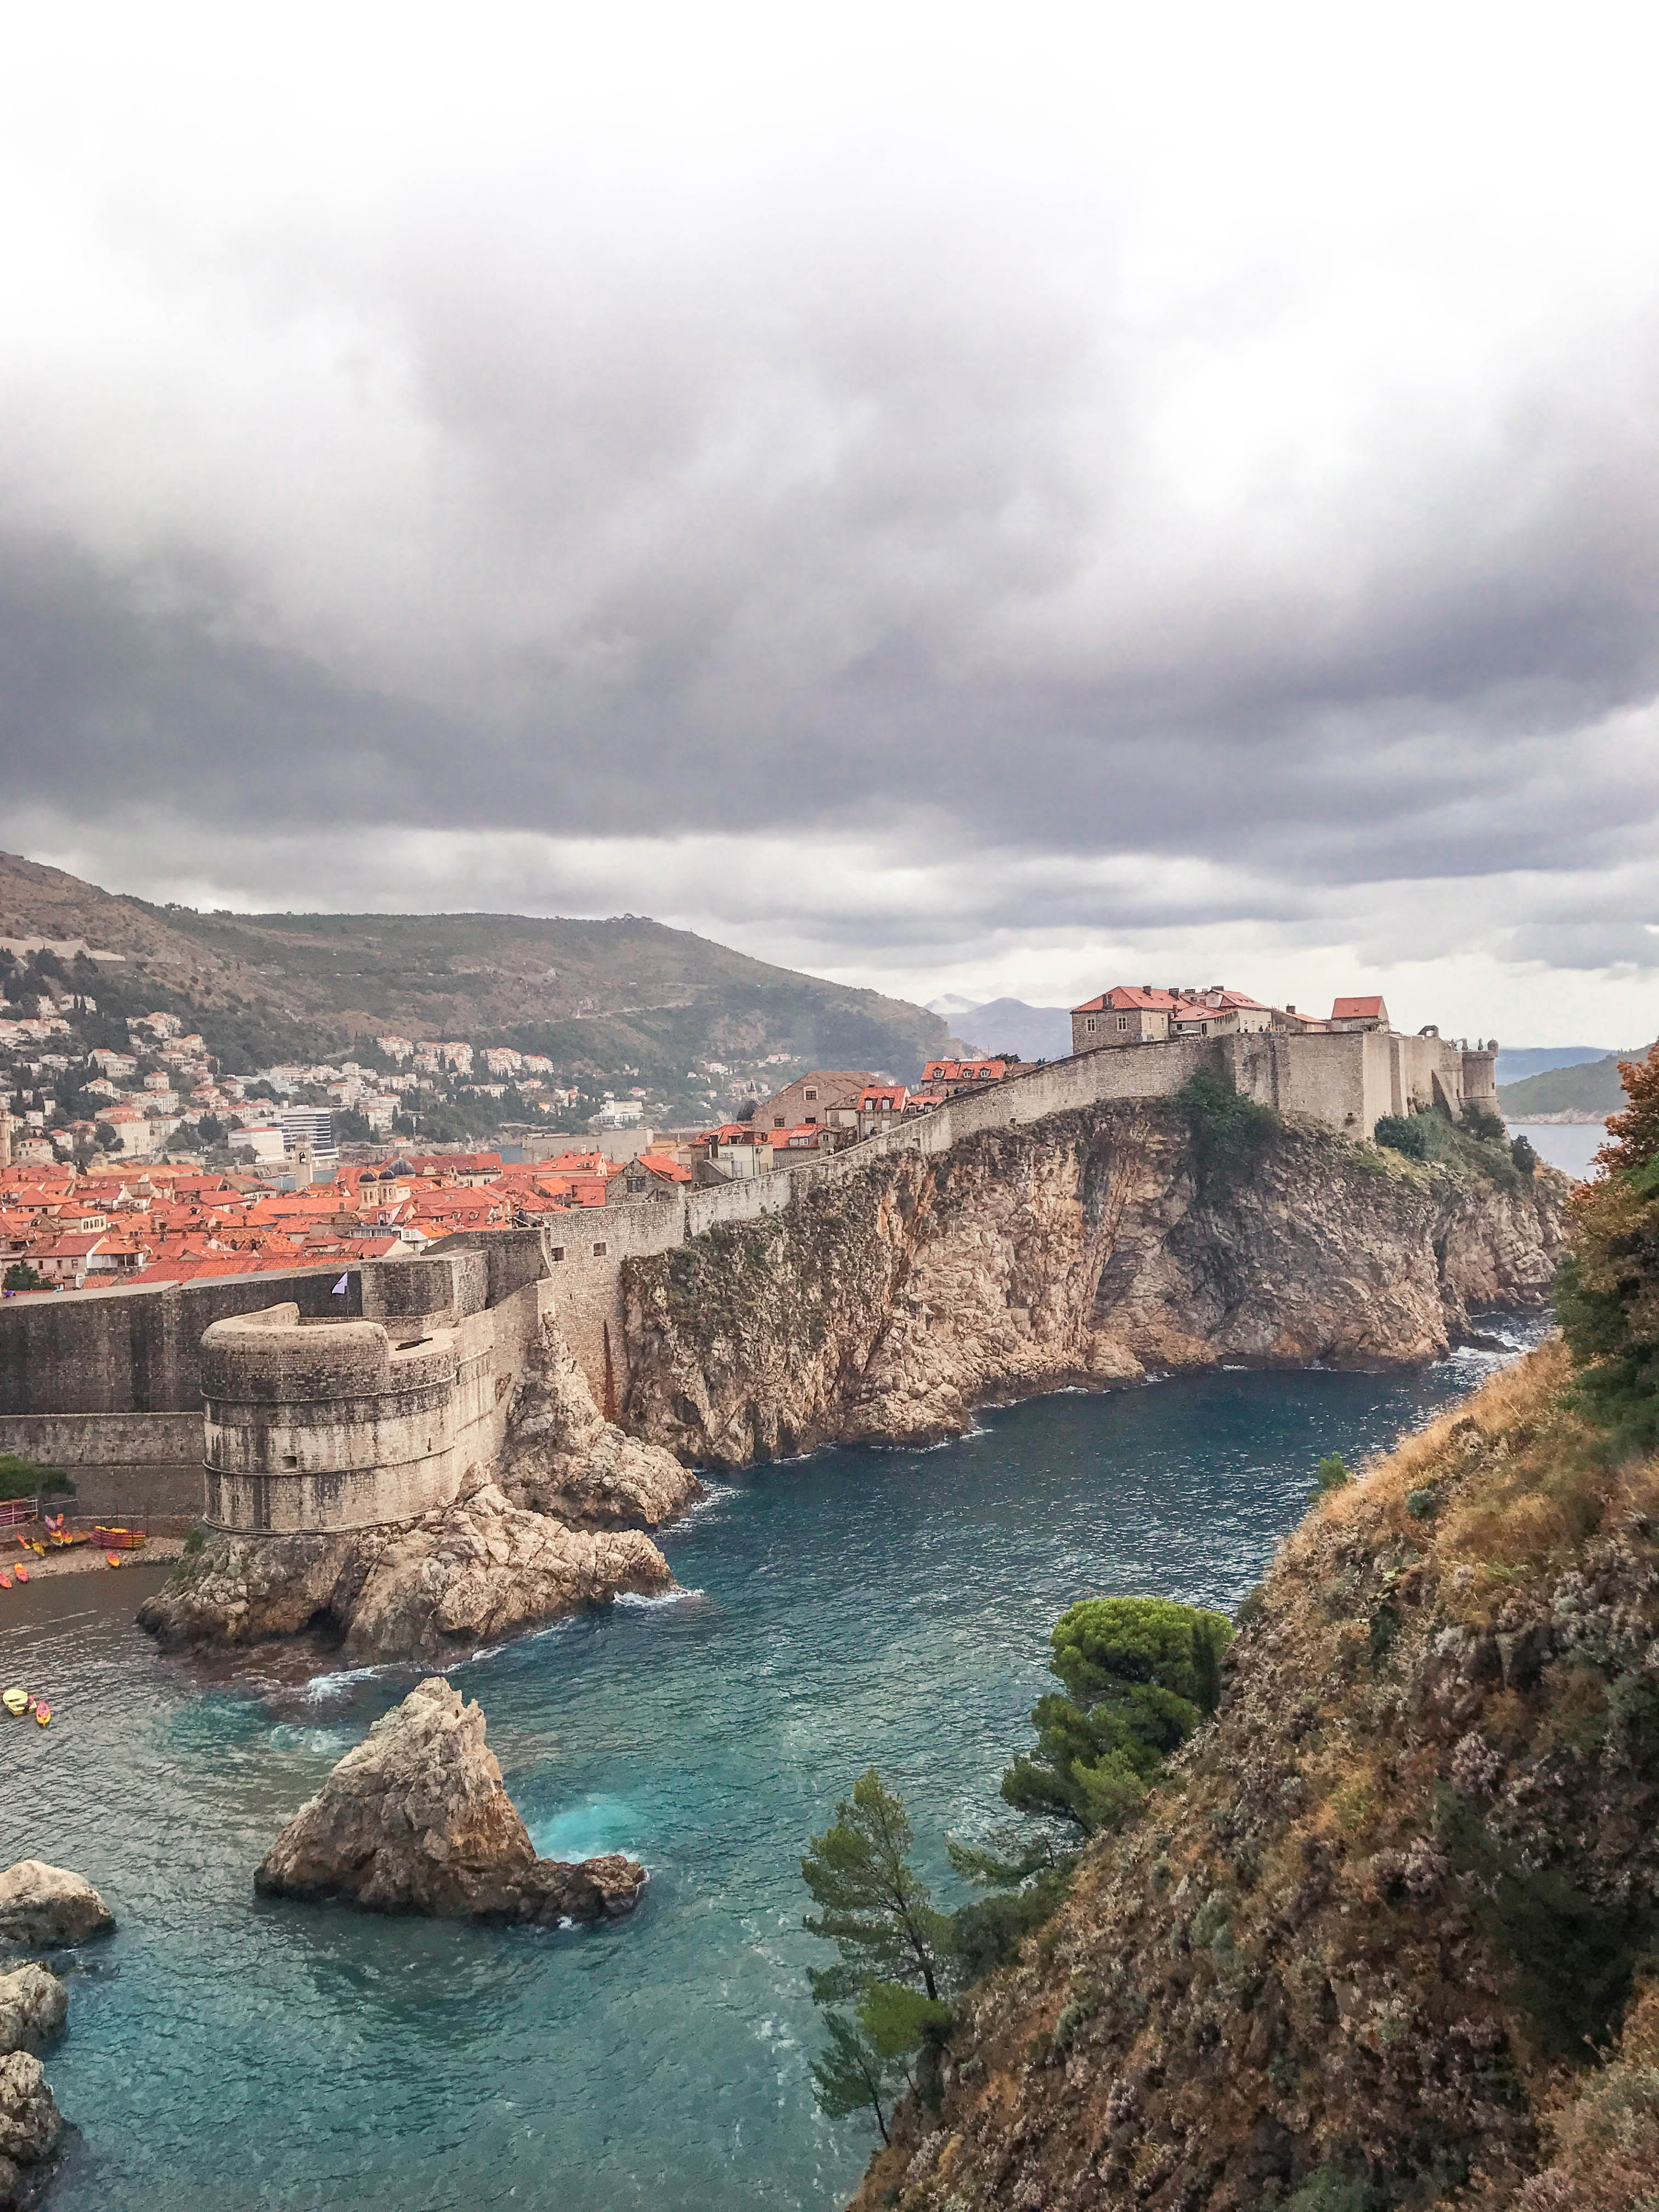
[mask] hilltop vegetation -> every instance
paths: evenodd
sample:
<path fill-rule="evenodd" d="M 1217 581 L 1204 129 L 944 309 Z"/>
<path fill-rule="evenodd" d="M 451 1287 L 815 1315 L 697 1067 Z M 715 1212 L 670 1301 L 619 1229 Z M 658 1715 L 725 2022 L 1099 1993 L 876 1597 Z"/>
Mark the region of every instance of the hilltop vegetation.
<path fill-rule="evenodd" d="M 209 1049 L 237 1071 L 276 1061 L 337 1057 L 376 1030 L 506 1044 L 548 1055 L 569 1082 L 646 1089 L 672 1103 L 702 1089 L 702 1063 L 755 1069 L 778 1053 L 810 1065 L 879 1068 L 909 1081 L 952 1042 L 947 1024 L 919 1006 L 781 969 L 639 915 L 586 921 L 485 915 L 246 915 L 206 912 L 112 896 L 60 871 L 0 855 L 0 937 L 76 938 L 126 957 L 97 968 L 99 1012 L 116 1018 L 159 1009 L 179 1014 L 204 1036 Z"/>

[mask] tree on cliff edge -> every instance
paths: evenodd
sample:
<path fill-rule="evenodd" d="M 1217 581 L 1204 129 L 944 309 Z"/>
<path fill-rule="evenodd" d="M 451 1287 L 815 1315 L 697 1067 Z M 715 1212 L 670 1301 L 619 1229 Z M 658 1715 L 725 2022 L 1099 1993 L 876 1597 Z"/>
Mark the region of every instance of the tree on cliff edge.
<path fill-rule="evenodd" d="M 1036 1753 L 1018 1757 L 1003 1778 L 1000 1794 L 1017 1808 L 1073 1821 L 1087 1833 L 1117 1825 L 1135 1809 L 1162 1770 L 1165 1759 L 1218 1706 L 1221 1656 L 1231 1635 L 1231 1626 L 1221 1614 L 1157 1597 L 1085 1600 L 1070 1608 L 1052 1631 L 1050 1668 L 1069 1693 L 1041 1698 L 1031 1715 L 1038 1733 Z"/>
<path fill-rule="evenodd" d="M 905 2087 L 918 2088 L 909 2060 L 948 2027 L 951 2009 L 939 1997 L 950 1923 L 932 1908 L 930 1893 L 908 1862 L 913 1833 L 902 1800 L 884 1786 L 873 1767 L 857 1780 L 851 1800 L 839 1801 L 832 1825 L 812 1842 L 801 1863 L 802 1875 L 820 1911 L 804 1919 L 808 1931 L 836 1945 L 840 1964 L 809 1972 L 815 2002 L 827 2008 L 851 2004 L 852 2012 L 826 2011 L 829 2046 L 812 2067 L 817 2100 L 826 2114 L 836 2118 L 868 2107 L 885 2142 L 888 2137 L 884 2101 Z"/>
<path fill-rule="evenodd" d="M 1570 1243 L 1558 1273 L 1554 1305 L 1565 1337 L 1582 1370 L 1576 1393 L 1585 1411 L 1624 1441 L 1645 1447 L 1659 1443 L 1659 1044 L 1644 1062 L 1620 1065 L 1628 1108 L 1608 1121 L 1611 1142 L 1596 1156 L 1605 1173 L 1576 1189 L 1570 1202 L 1573 1223 Z"/>

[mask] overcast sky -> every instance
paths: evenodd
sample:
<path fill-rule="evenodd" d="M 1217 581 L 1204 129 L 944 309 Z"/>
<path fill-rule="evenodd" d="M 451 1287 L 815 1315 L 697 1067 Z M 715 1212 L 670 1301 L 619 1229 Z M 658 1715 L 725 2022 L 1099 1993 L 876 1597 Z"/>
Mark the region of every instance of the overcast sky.
<path fill-rule="evenodd" d="M 0 99 L 0 720 L 6 845 L 120 889 L 207 905 L 648 912 L 793 965 L 924 998 L 948 991 L 1066 1003 L 1114 980 L 1231 983 L 1314 1007 L 1336 990 L 1382 988 L 1397 1021 L 1537 1042 L 1637 1043 L 1659 1030 L 1659 160 L 1649 11 L 1625 8 L 840 7 L 191 7 L 122 5 L 9 13 Z"/>

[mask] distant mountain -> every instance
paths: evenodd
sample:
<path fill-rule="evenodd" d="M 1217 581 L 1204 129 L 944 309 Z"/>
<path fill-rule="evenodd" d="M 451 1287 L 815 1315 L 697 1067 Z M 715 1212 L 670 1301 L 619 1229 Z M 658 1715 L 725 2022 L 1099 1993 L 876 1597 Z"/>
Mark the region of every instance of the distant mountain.
<path fill-rule="evenodd" d="M 1516 1082 L 1498 1085 L 1497 1096 L 1501 1112 L 1510 1121 L 1559 1113 L 1580 1113 L 1599 1118 L 1624 1106 L 1625 1097 L 1619 1074 L 1620 1061 L 1645 1057 L 1647 1047 L 1635 1051 L 1617 1053 L 1571 1066 L 1557 1066 Z"/>
<path fill-rule="evenodd" d="M 1498 1083 L 1506 1085 L 1556 1068 L 1575 1066 L 1618 1055 L 1605 1047 L 1566 1047 L 1559 1048 L 1503 1048 L 1498 1052 L 1496 1072 Z"/>
<path fill-rule="evenodd" d="M 0 854 L 0 937 L 76 939 L 124 955 L 82 984 L 96 996 L 100 1018 L 164 1009 L 186 1018 L 231 1073 L 286 1060 L 336 1057 L 377 1032 L 501 1043 L 549 1055 L 566 1082 L 647 1090 L 672 1113 L 696 1116 L 739 1075 L 769 1091 L 793 1072 L 775 1056 L 807 1066 L 882 1070 L 908 1082 L 957 1042 L 944 1019 L 909 1003 L 782 969 L 640 915 L 589 921 L 487 914 L 210 914 L 112 894 L 53 868 Z"/>
<path fill-rule="evenodd" d="M 927 1010 L 949 1021 L 953 1021 L 959 1016 L 972 1011 L 978 1003 L 975 999 L 958 994 L 946 994 L 925 1003 Z"/>
<path fill-rule="evenodd" d="M 1005 997 L 951 1013 L 952 1026 L 980 1051 L 993 1052 L 1012 1049 L 1025 1060 L 1051 1060 L 1068 1056 L 1073 1049 L 1069 1010 L 1034 1006 L 1013 998 Z"/>

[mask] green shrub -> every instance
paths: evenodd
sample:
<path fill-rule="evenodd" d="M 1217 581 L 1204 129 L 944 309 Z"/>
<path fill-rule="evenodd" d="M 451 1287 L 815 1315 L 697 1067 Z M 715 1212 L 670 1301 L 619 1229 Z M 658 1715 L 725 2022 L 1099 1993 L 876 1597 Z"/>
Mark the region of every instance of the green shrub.
<path fill-rule="evenodd" d="M 75 1485 L 60 1469 L 41 1467 L 17 1455 L 0 1454 L 0 1499 L 13 1500 L 37 1495 L 75 1495 Z"/>
<path fill-rule="evenodd" d="M 1405 1502 L 1407 1510 L 1413 1518 L 1421 1521 L 1431 1517 L 1436 1509 L 1437 1500 L 1435 1491 L 1429 1487 L 1416 1487 L 1407 1492 Z"/>
<path fill-rule="evenodd" d="M 206 1539 L 206 1530 L 203 1524 L 195 1524 L 186 1534 L 183 1544 L 183 1553 L 187 1555 L 192 1555 L 201 1552 Z"/>
<path fill-rule="evenodd" d="M 1438 1164 L 1467 1172 L 1474 1170 L 1504 1188 L 1518 1187 L 1520 1163 L 1500 1119 L 1486 1108 L 1476 1106 L 1466 1109 L 1462 1123 L 1455 1125 L 1446 1114 L 1432 1109 L 1420 1109 L 1405 1115 L 1384 1115 L 1378 1118 L 1373 1135 L 1376 1144 L 1418 1162 Z"/>
<path fill-rule="evenodd" d="M 1374 1132 L 1375 1143 L 1414 1160 L 1425 1161 L 1429 1158 L 1430 1133 L 1426 1126 L 1427 1116 L 1415 1114 L 1408 1116 L 1385 1115 L 1378 1117 Z"/>
<path fill-rule="evenodd" d="M 1473 1809 L 1443 1785 L 1435 1796 L 1434 1825 L 1454 1871 L 1478 1876 L 1480 1901 L 1476 1909 L 1481 1930 L 1506 1974 L 1514 2001 L 1529 2014 L 1547 2046 L 1559 2057 L 1582 2059 L 1611 2035 L 1631 1992 L 1637 1961 L 1652 1936 L 1651 1918 L 1638 1906 L 1603 1901 L 1579 1889 L 1559 1869 L 1527 1867 L 1513 1847 L 1494 1837 Z"/>
<path fill-rule="evenodd" d="M 1315 2171 L 1283 2203 L 1282 2212 L 1371 2212 L 1373 2200 L 1364 2182 L 1342 2173 L 1338 2168 L 1328 2165 Z"/>
<path fill-rule="evenodd" d="M 1465 1132 L 1478 1141 L 1501 1144 L 1507 1141 L 1507 1130 L 1502 1117 L 1494 1109 L 1479 1102 L 1467 1102 L 1462 1109 L 1462 1126 Z"/>
<path fill-rule="evenodd" d="M 1352 1477 L 1340 1453 L 1329 1453 L 1322 1457 L 1316 1468 L 1316 1486 L 1310 1496 L 1310 1502 L 1316 1503 L 1329 1493 L 1350 1486 Z"/>
<path fill-rule="evenodd" d="M 1224 1615 L 1153 1597 L 1086 1600 L 1069 1609 L 1052 1632 L 1050 1668 L 1069 1694 L 1042 1698 L 1031 1713 L 1038 1735 L 1036 1756 L 1019 1756 L 1002 1778 L 1003 1798 L 1021 1809 L 1068 1819 L 1089 1832 L 1120 1825 L 1136 1808 L 1162 1771 L 1164 1760 L 1218 1705 L 1221 1659 L 1233 1631 Z"/>
<path fill-rule="evenodd" d="M 1239 1095 L 1228 1083 L 1211 1071 L 1200 1069 L 1192 1075 L 1176 1095 L 1188 1122 L 1200 1188 L 1208 1195 L 1218 1195 L 1253 1177 L 1279 1124 L 1275 1112 Z"/>
<path fill-rule="evenodd" d="M 1522 1133 L 1516 1136 L 1510 1146 L 1510 1156 L 1513 1165 L 1519 1173 L 1528 1179 L 1534 1176 L 1539 1164 L 1539 1157 L 1535 1149 L 1527 1136 Z"/>

